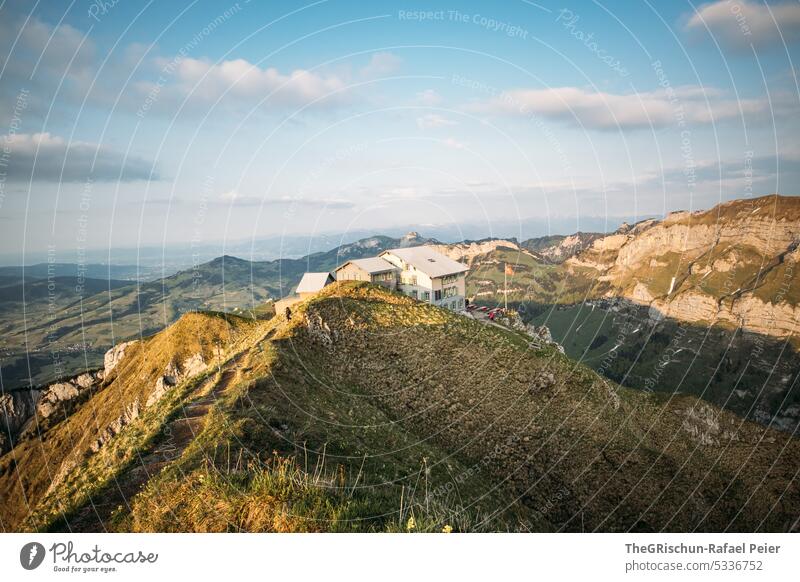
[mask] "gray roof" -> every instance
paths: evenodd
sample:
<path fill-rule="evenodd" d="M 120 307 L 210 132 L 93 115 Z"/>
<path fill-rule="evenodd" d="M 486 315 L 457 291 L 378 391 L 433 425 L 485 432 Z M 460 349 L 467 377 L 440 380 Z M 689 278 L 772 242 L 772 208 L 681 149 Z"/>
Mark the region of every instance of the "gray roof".
<path fill-rule="evenodd" d="M 469 267 L 446 256 L 438 252 L 431 247 L 427 246 L 420 246 L 386 250 L 380 256 L 390 253 L 398 257 L 410 265 L 429 276 L 435 278 L 469 271 Z"/>
<path fill-rule="evenodd" d="M 309 293 L 316 292 L 320 290 L 333 280 L 329 272 L 306 272 L 303 276 L 296 290 L 297 293 Z"/>
<path fill-rule="evenodd" d="M 367 273 L 373 274 L 395 270 L 398 268 L 387 261 L 379 257 L 371 257 L 369 258 L 356 259 L 348 261 L 339 267 L 337 271 L 348 264 L 354 264 Z"/>

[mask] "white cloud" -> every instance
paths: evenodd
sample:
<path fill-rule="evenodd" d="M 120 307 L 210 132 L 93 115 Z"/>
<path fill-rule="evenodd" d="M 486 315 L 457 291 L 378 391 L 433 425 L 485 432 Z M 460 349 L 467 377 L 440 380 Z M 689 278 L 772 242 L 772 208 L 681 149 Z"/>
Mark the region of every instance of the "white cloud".
<path fill-rule="evenodd" d="M 546 89 L 522 89 L 512 90 L 490 100 L 469 105 L 467 109 L 475 112 L 525 117 L 535 115 L 576 124 L 590 129 L 629 129 L 667 126 L 676 124 L 678 115 L 682 115 L 686 122 L 692 124 L 705 124 L 738 118 L 743 114 L 752 121 L 759 119 L 770 120 L 771 116 L 782 117 L 796 112 L 797 106 L 794 100 L 775 94 L 771 103 L 765 98 L 735 100 L 724 97 L 721 91 L 694 86 L 676 87 L 673 94 L 663 89 L 635 94 L 615 94 L 603 92 L 594 92 L 575 87 L 565 87 Z"/>
<path fill-rule="evenodd" d="M 301 106 L 326 97 L 335 100 L 342 100 L 341 94 L 336 93 L 345 87 L 345 80 L 333 75 L 327 76 L 301 69 L 283 73 L 272 67 L 263 69 L 243 59 L 239 59 L 213 63 L 207 60 L 190 58 L 171 60 L 160 58 L 157 63 L 163 71 L 173 72 L 174 82 L 168 83 L 163 92 L 168 96 L 195 101 L 214 103 L 224 95 L 226 99 L 252 106 L 269 96 L 266 105 Z M 144 83 L 140 91 L 148 91 L 148 86 Z"/>
<path fill-rule="evenodd" d="M 381 52 L 373 54 L 368 64 L 361 70 L 361 74 L 365 77 L 370 78 L 375 78 L 387 76 L 399 70 L 403 62 L 401 58 L 391 53 L 385 52 Z"/>
<path fill-rule="evenodd" d="M 426 106 L 435 106 L 441 103 L 443 99 L 439 93 L 432 89 L 428 89 L 421 92 L 418 92 L 415 96 L 415 103 Z"/>
<path fill-rule="evenodd" d="M 419 128 L 423 130 L 428 129 L 449 126 L 456 125 L 456 122 L 440 115 L 431 113 L 417 118 L 416 122 Z"/>
<path fill-rule="evenodd" d="M 781 45 L 784 41 L 788 43 L 800 39 L 800 4 L 796 2 L 768 5 L 747 0 L 721 0 L 703 6 L 689 18 L 685 28 L 689 32 L 701 35 L 711 34 L 722 46 L 733 49 L 743 49 L 752 46 L 761 47 L 769 45 Z"/>
<path fill-rule="evenodd" d="M 77 141 L 68 142 L 61 137 L 45 133 L 36 134 L 10 134 L 0 138 L 9 151 L 8 157 L 7 178 L 11 181 L 22 182 L 35 181 L 58 182 L 78 182 L 90 179 L 96 181 L 130 181 L 160 178 L 152 162 L 136 156 L 125 157 L 122 153 L 97 144 Z"/>
<path fill-rule="evenodd" d="M 466 146 L 466 144 L 452 137 L 449 137 L 443 141 L 446 146 L 455 149 L 464 149 Z"/>
<path fill-rule="evenodd" d="M 50 73 L 61 76 L 69 67 L 70 75 L 83 75 L 92 67 L 94 56 L 94 45 L 92 41 L 83 39 L 83 33 L 67 24 L 54 27 L 35 18 L 30 19 L 20 31 L 23 22 L 4 18 L 0 22 L 0 55 L 4 60 L 10 56 L 10 64 L 23 72 L 39 74 Z M 13 44 L 18 32 L 20 36 L 15 46 Z"/>

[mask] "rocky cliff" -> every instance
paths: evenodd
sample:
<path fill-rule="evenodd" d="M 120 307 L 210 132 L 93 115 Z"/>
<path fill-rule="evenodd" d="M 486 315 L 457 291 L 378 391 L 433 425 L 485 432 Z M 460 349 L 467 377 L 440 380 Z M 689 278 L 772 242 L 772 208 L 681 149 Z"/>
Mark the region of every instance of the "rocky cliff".
<path fill-rule="evenodd" d="M 547 262 L 555 264 L 559 264 L 572 257 L 590 246 L 596 240 L 603 237 L 603 234 L 578 232 L 571 235 L 553 235 L 534 238 L 523 241 L 520 246 L 535 253 Z"/>
<path fill-rule="evenodd" d="M 689 322 L 719 323 L 781 338 L 797 336 L 800 296 L 797 283 L 797 247 L 800 240 L 800 198 L 773 195 L 760 198 L 728 202 L 706 211 L 672 213 L 663 220 L 648 220 L 595 240 L 590 247 L 564 262 L 567 270 L 586 269 L 594 270 L 603 295 L 623 297 L 650 306 L 670 317 Z"/>
<path fill-rule="evenodd" d="M 499 248 L 519 251 L 521 247 L 514 241 L 503 239 L 486 239 L 479 241 L 465 241 L 460 243 L 432 245 L 434 249 L 454 260 L 465 263 L 470 266 L 479 258 L 492 253 Z"/>

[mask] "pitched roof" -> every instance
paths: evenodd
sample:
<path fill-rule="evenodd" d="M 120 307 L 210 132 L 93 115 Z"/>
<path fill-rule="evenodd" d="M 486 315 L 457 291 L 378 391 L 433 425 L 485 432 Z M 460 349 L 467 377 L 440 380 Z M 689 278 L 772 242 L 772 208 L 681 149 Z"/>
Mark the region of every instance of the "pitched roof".
<path fill-rule="evenodd" d="M 374 274 L 394 270 L 397 268 L 386 260 L 379 257 L 372 257 L 368 258 L 356 259 L 348 261 L 336 269 L 338 270 L 349 264 L 354 264 L 367 273 Z"/>
<path fill-rule="evenodd" d="M 306 272 L 303 276 L 296 290 L 297 293 L 310 293 L 319 291 L 329 283 L 332 279 L 330 273 L 326 272 Z"/>
<path fill-rule="evenodd" d="M 386 250 L 380 255 L 382 256 L 389 253 L 398 257 L 407 263 L 431 277 L 440 277 L 469 271 L 469 267 L 450 258 L 438 252 L 431 247 L 427 246 L 420 246 Z"/>

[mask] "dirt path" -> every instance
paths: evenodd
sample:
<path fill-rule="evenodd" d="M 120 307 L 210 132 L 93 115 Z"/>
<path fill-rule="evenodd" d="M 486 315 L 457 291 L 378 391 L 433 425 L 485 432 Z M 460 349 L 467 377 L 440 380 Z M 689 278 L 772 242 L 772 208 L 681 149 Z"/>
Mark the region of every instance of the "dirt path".
<path fill-rule="evenodd" d="M 114 511 L 121 507 L 129 507 L 130 500 L 138 494 L 151 478 L 157 475 L 166 466 L 181 457 L 188 446 L 204 428 L 210 410 L 224 391 L 234 384 L 242 369 L 242 359 L 247 350 L 243 350 L 227 361 L 221 369 L 201 383 L 194 392 L 190 394 L 178 414 L 163 426 L 161 435 L 150 449 L 139 451 L 139 458 L 117 476 L 113 482 L 90 499 L 57 530 L 65 532 L 106 532 L 106 526 Z M 256 345 L 270 339 L 275 335 L 277 328 L 273 327 L 256 341 Z"/>
<path fill-rule="evenodd" d="M 204 428 L 209 411 L 223 392 L 231 385 L 239 372 L 238 357 L 218 374 L 207 380 L 196 390 L 194 398 L 184 405 L 181 411 L 164 426 L 163 434 L 166 438 L 159 439 L 152 449 L 140 453 L 139 460 L 125 470 L 107 487 L 90 500 L 62 527 L 60 531 L 83 532 L 107 532 L 105 525 L 115 510 L 121 506 L 127 506 L 129 502 L 145 485 L 152 477 L 156 475 L 167 465 L 180 457 L 189 445 Z M 209 391 L 209 382 L 214 384 Z"/>

